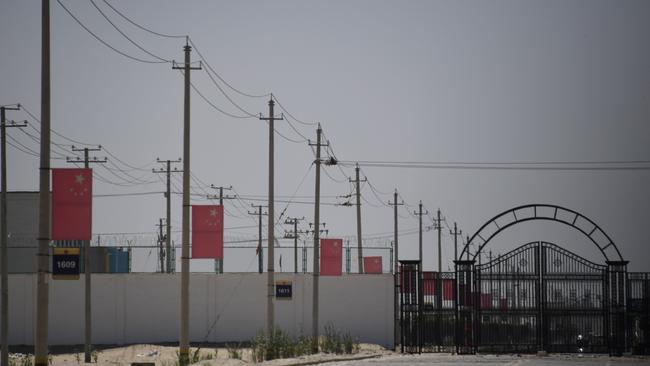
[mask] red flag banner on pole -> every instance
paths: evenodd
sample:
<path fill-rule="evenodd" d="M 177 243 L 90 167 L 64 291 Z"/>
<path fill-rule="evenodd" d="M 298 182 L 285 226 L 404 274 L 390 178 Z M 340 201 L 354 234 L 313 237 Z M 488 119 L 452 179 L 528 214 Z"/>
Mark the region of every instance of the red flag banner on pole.
<path fill-rule="evenodd" d="M 320 275 L 325 276 L 341 276 L 342 272 L 342 239 L 320 239 Z"/>
<path fill-rule="evenodd" d="M 92 212 L 92 169 L 88 168 L 59 168 L 57 169 L 52 169 L 52 221 L 51 240 L 91 240 Z"/>
<path fill-rule="evenodd" d="M 192 205 L 192 250 L 191 257 L 199 259 L 204 258 L 223 259 L 223 206 L 219 205 Z"/>
<path fill-rule="evenodd" d="M 364 259 L 363 268 L 366 274 L 381 274 L 382 272 L 382 257 L 380 256 L 370 256 L 368 257 L 364 257 Z"/>

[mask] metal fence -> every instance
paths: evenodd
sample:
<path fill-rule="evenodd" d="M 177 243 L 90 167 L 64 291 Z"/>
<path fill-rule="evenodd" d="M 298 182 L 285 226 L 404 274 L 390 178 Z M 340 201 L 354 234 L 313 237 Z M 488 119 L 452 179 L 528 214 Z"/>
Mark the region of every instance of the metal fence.
<path fill-rule="evenodd" d="M 617 355 L 627 352 L 635 354 L 650 354 L 650 273 L 626 273 L 627 262 L 609 262 L 605 265 L 593 263 L 554 244 L 543 242 L 531 242 L 483 264 L 476 265 L 473 260 L 456 261 L 456 273 L 422 272 L 419 261 L 400 261 L 400 313 L 401 345 L 403 352 L 512 353 L 531 353 L 539 351 L 562 353 L 606 353 Z"/>

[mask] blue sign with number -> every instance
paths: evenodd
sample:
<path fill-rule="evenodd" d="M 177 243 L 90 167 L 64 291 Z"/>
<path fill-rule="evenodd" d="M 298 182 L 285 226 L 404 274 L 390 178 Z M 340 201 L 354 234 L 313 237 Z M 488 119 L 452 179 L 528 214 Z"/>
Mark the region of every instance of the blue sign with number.
<path fill-rule="evenodd" d="M 80 271 L 79 268 L 79 248 L 56 248 L 53 252 L 52 273 L 54 279 L 60 278 L 63 279 L 78 279 Z"/>
<path fill-rule="evenodd" d="M 276 288 L 275 286 L 276 292 L 276 298 L 281 299 L 291 299 L 292 297 L 292 284 L 290 283 L 276 283 Z"/>

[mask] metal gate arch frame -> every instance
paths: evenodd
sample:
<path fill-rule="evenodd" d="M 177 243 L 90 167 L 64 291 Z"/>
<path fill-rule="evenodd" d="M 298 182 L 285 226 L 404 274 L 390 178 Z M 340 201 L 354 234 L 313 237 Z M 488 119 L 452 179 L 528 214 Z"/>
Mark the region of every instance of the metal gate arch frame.
<path fill-rule="evenodd" d="M 627 264 L 613 240 L 592 220 L 573 210 L 551 204 L 528 204 L 507 210 L 497 215 L 488 221 L 468 240 L 460 254 L 459 259 L 467 254 L 468 260 L 455 260 L 456 288 L 456 353 L 476 353 L 478 349 L 477 339 L 480 335 L 480 319 L 478 318 L 481 298 L 480 290 L 476 292 L 477 280 L 480 276 L 475 267 L 476 259 L 490 240 L 504 230 L 519 223 L 536 220 L 554 221 L 574 228 L 584 234 L 598 249 L 604 257 L 607 269 L 603 292 L 603 303 L 608 312 L 606 324 L 607 342 L 610 355 L 621 355 L 626 348 L 626 314 Z M 469 260 L 469 246 L 478 245 L 476 253 Z M 538 297 L 538 306 L 541 310 L 545 305 L 542 298 Z M 472 329 L 468 334 L 467 329 Z"/>

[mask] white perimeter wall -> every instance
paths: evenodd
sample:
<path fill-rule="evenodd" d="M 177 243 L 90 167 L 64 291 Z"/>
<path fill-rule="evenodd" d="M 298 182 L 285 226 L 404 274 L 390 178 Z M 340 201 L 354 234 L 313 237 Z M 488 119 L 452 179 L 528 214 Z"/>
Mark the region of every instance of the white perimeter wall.
<path fill-rule="evenodd" d="M 178 341 L 180 308 L 180 274 L 143 273 L 139 274 L 92 274 L 92 340 L 94 344 L 122 344 Z M 190 279 L 190 340 L 197 343 L 205 339 L 209 342 L 246 341 L 254 337 L 266 324 L 266 288 L 267 274 L 246 273 L 206 274 L 192 273 Z M 379 344 L 389 348 L 393 347 L 394 285 L 393 275 L 350 275 L 338 277 L 320 277 L 320 312 L 319 325 L 322 335 L 325 325 L 332 324 L 341 331 L 348 332 L 361 341 Z M 77 281 L 50 280 L 49 327 L 49 345 L 84 344 L 84 283 L 83 274 Z M 16 345 L 34 345 L 36 310 L 36 274 L 11 274 L 9 278 L 9 343 Z M 291 280 L 293 284 L 293 300 L 275 300 L 275 319 L 278 326 L 296 336 L 311 335 L 312 313 L 312 276 L 308 274 L 286 274 L 276 273 L 276 280 Z M 212 324 L 213 330 L 207 335 Z"/>

